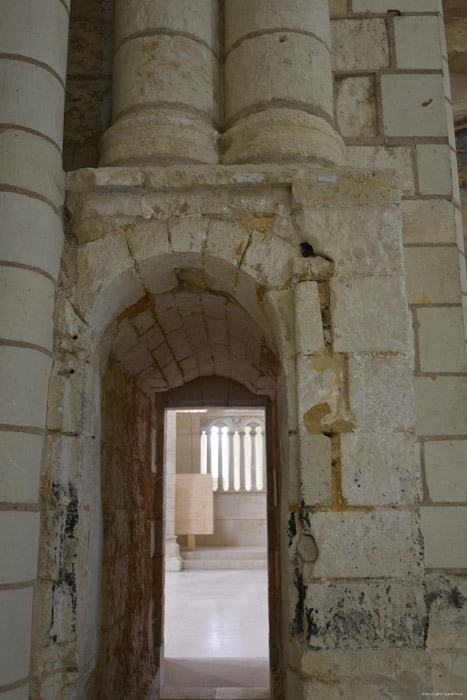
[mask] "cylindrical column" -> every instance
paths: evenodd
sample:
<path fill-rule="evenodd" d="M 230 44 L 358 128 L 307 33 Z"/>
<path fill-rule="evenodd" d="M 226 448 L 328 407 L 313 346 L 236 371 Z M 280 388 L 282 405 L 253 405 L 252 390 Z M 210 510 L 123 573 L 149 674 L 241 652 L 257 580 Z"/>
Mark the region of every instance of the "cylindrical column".
<path fill-rule="evenodd" d="M 324 163 L 340 163 L 343 157 L 343 141 L 334 128 L 333 103 L 333 89 L 330 50 L 330 22 L 328 0 L 225 0 L 225 108 L 224 163 L 229 163 L 311 160 Z"/>
<path fill-rule="evenodd" d="M 0 105 L 0 215 L 2 223 L 0 237 L 0 384 L 0 502 L 0 697 L 29 697 L 30 656 L 34 582 L 36 578 L 40 521 L 39 488 L 42 450 L 45 433 L 48 381 L 52 360 L 54 291 L 60 265 L 63 237 L 61 210 L 64 199 L 64 177 L 62 167 L 62 145 L 69 6 L 69 0 L 0 0 L 1 24 L 0 84 L 3 90 Z"/>
<path fill-rule="evenodd" d="M 218 126 L 219 118 L 218 95 L 219 66 L 218 51 L 218 3 L 214 0 L 117 0 L 115 15 L 115 50 L 113 72 L 113 124 L 101 140 L 101 166 L 151 162 L 164 164 L 179 163 L 218 163 Z"/>
<path fill-rule="evenodd" d="M 176 421 L 177 413 L 173 409 L 166 412 L 165 435 L 165 546 L 165 554 L 164 558 L 166 571 L 180 571 L 182 568 L 182 559 L 180 555 L 178 542 L 175 533 L 175 502 L 176 480 Z"/>

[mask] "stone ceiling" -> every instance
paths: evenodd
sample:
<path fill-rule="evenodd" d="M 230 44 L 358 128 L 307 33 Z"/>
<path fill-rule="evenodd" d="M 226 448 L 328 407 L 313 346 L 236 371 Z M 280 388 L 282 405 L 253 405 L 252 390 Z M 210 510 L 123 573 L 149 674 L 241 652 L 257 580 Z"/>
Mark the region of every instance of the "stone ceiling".
<path fill-rule="evenodd" d="M 146 385 L 156 391 L 163 391 L 179 386 L 202 376 L 219 376 L 232 379 L 242 384 L 255 394 L 273 394 L 279 369 L 277 353 L 257 323 L 239 303 L 227 294 L 203 290 L 193 290 L 187 287 L 177 289 L 155 297 L 147 296 L 128 309 L 118 320 L 118 325 L 111 351 L 112 360 L 119 362 L 130 374 L 143 379 Z"/>

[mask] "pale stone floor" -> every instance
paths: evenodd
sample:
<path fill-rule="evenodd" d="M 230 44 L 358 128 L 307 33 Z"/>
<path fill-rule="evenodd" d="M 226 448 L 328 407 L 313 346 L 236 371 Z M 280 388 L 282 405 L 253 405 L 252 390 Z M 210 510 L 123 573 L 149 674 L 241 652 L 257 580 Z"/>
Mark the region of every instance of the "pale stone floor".
<path fill-rule="evenodd" d="M 165 669 L 164 698 L 224 698 L 230 700 L 236 698 L 258 699 L 269 698 L 267 571 L 263 570 L 202 570 L 166 573 L 165 596 Z"/>

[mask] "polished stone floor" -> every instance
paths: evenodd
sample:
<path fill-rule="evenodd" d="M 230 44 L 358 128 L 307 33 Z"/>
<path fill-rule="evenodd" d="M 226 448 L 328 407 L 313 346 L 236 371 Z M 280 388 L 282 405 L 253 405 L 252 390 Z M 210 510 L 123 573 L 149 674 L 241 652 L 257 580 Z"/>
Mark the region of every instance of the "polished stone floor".
<path fill-rule="evenodd" d="M 199 688 L 205 688 L 205 697 L 219 698 L 224 697 L 266 698 L 269 681 L 268 637 L 267 571 L 263 570 L 203 570 L 166 573 L 165 596 L 165 676 L 164 686 L 167 690 L 165 697 L 188 697 Z"/>

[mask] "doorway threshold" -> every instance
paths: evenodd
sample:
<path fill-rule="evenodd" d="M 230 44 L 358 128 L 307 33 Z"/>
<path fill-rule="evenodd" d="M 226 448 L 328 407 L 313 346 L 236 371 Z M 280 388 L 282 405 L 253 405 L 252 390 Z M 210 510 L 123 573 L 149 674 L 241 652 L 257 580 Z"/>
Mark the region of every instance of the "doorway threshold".
<path fill-rule="evenodd" d="M 202 688 L 204 687 L 195 688 L 167 687 L 162 690 L 161 700 L 270 700 L 270 691 L 268 687 L 234 687 Z"/>

